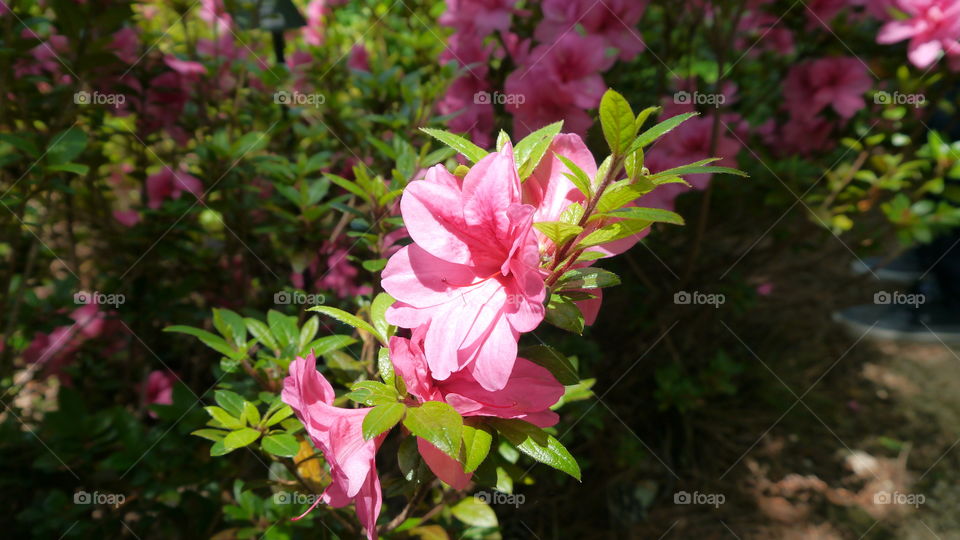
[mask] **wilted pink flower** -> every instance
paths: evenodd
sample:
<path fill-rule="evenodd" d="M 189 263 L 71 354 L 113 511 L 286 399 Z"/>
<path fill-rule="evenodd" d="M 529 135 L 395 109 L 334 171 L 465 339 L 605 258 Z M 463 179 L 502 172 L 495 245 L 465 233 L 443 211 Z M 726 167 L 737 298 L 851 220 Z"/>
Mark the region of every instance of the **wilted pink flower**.
<path fill-rule="evenodd" d="M 887 23 L 880 31 L 877 38 L 878 43 L 888 44 L 910 39 L 908 47 L 908 59 L 917 67 L 926 68 L 936 62 L 941 53 L 956 54 L 960 53 L 960 3 L 955 0 L 893 0 L 893 6 L 910 17 L 905 20 L 894 20 Z"/>
<path fill-rule="evenodd" d="M 603 37 L 606 46 L 618 49 L 620 60 L 630 60 L 645 48 L 644 44 L 636 27 L 642 17 L 647 0 L 543 0 L 542 5 L 544 17 L 535 30 L 535 36 L 541 43 L 551 43 L 565 35 L 576 35 L 576 25 L 582 25 L 588 34 Z"/>
<path fill-rule="evenodd" d="M 316 369 L 316 359 L 312 353 L 306 358 L 298 358 L 289 364 L 289 376 L 285 378 L 281 396 L 283 401 L 293 409 L 316 447 L 322 451 L 329 466 L 332 482 L 304 515 L 309 512 L 321 501 L 337 509 L 354 502 L 359 520 L 366 530 L 368 539 L 377 539 L 376 522 L 381 508 L 382 498 L 380 483 L 376 469 L 375 454 L 385 435 L 366 441 L 362 434 L 362 421 L 371 408 L 346 409 L 332 406 L 335 394 L 329 382 Z"/>
<path fill-rule="evenodd" d="M 454 373 L 468 368 L 483 387 L 491 391 L 501 389 L 506 385 L 516 360 L 518 333 L 532 331 L 543 320 L 545 287 L 538 268 L 539 258 L 536 237 L 531 234 L 533 207 L 521 203 L 519 179 L 511 145 L 507 144 L 501 152 L 491 153 L 473 166 L 462 182 L 440 165 L 429 169 L 425 180 L 410 182 L 401 199 L 401 213 L 414 244 L 403 248 L 390 258 L 383 273 L 383 289 L 399 301 L 387 311 L 387 321 L 405 328 L 414 328 L 430 323 L 425 338 L 425 353 L 434 378 L 445 381 Z"/>
<path fill-rule="evenodd" d="M 814 115 L 830 106 L 843 118 L 850 118 L 858 111 L 866 106 L 863 96 L 872 86 L 872 80 L 865 65 L 858 58 L 848 57 L 836 57 L 812 60 L 794 66 L 787 75 L 784 85 L 784 96 L 787 108 L 794 117 Z"/>
<path fill-rule="evenodd" d="M 201 181 L 183 170 L 175 171 L 169 167 L 165 166 L 160 170 L 147 178 L 146 185 L 148 200 L 148 206 L 152 209 L 158 209 L 166 199 L 179 199 L 183 192 L 188 192 L 201 199 L 203 193 L 203 186 Z"/>

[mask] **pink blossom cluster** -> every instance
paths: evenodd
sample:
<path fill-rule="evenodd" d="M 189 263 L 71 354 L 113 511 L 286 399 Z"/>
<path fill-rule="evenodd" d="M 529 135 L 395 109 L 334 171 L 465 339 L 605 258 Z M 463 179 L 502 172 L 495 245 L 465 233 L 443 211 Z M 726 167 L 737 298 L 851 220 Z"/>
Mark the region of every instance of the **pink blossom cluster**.
<path fill-rule="evenodd" d="M 953 0 L 872 0 L 870 4 L 872 8 L 871 12 L 887 21 L 877 36 L 877 43 L 886 44 L 908 41 L 908 57 L 910 62 L 919 68 L 926 69 L 933 65 L 945 54 L 955 63 L 960 57 L 960 2 Z"/>
<path fill-rule="evenodd" d="M 23 352 L 23 358 L 26 363 L 35 365 L 45 373 L 63 376 L 63 368 L 74 360 L 77 352 L 86 342 L 103 337 L 114 337 L 124 328 L 114 320 L 108 318 L 106 313 L 96 304 L 88 304 L 71 311 L 68 316 L 74 323 L 57 327 L 48 333 L 37 332 L 29 345 Z M 117 344 L 109 349 L 116 350 Z"/>
<path fill-rule="evenodd" d="M 544 17 L 536 26 L 533 39 L 524 39 L 511 31 L 514 16 L 527 16 L 527 12 L 515 9 L 516 0 L 447 0 L 447 10 L 439 22 L 456 30 L 442 59 L 456 61 L 465 72 L 450 87 L 437 107 L 441 114 L 456 114 L 448 124 L 453 131 L 467 133 L 481 146 L 490 146 L 494 122 L 494 107 L 501 105 L 514 116 L 514 136 L 521 137 L 550 123 L 562 120 L 571 132 L 584 135 L 593 121 L 586 111 L 598 106 L 605 88 L 602 74 L 618 60 L 630 60 L 645 48 L 636 26 L 644 13 L 646 0 L 609 0 L 602 2 L 587 0 L 544 0 L 540 5 Z M 494 56 L 510 61 L 517 67 L 507 76 L 502 93 L 489 82 L 489 59 Z"/>
<path fill-rule="evenodd" d="M 518 355 L 519 335 L 535 330 L 544 319 L 545 281 L 551 270 L 549 263 L 559 248 L 532 226 L 535 222 L 556 221 L 572 204 L 583 204 L 586 200 L 567 175 L 571 172 L 558 155 L 570 160 L 590 176 L 597 174 L 597 163 L 583 142 L 575 133 L 556 135 L 546 154 L 528 179 L 521 183 L 511 143 L 475 163 L 461 179 L 439 164 L 406 186 L 399 206 L 411 243 L 392 254 L 383 272 L 382 288 L 397 300 L 386 312 L 386 321 L 409 331 L 409 337 L 391 337 L 389 344 L 390 360 L 414 402 L 408 406 L 442 401 L 468 419 L 475 416 L 520 419 L 546 428 L 559 420 L 549 408 L 559 400 L 565 389 L 548 370 Z M 382 499 L 374 458 L 383 436 L 366 441 L 362 436 L 362 422 L 370 408 L 345 409 L 332 406 L 335 395 L 329 382 L 317 370 L 314 356 L 293 361 L 284 384 L 283 400 L 294 409 L 315 445 L 325 454 L 333 480 L 320 500 L 337 508 L 353 502 L 370 539 L 376 537 L 376 521 Z M 471 478 L 459 463 L 422 438 L 417 443 L 425 462 L 441 480 L 457 489 L 465 489 Z M 590 248 L 608 256 L 622 252 L 636 243 L 641 235 Z M 592 324 L 601 300 L 597 298 L 580 303 L 587 324 Z"/>

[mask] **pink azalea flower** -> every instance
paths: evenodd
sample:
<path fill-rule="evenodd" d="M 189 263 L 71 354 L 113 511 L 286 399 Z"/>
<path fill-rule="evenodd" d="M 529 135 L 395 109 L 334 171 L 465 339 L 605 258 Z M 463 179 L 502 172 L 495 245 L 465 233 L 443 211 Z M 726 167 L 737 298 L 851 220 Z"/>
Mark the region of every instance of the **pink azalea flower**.
<path fill-rule="evenodd" d="M 139 223 L 141 218 L 139 213 L 135 210 L 115 210 L 111 213 L 115 219 L 124 226 L 130 228 Z"/>
<path fill-rule="evenodd" d="M 150 373 L 144 386 L 144 390 L 145 400 L 147 404 L 155 404 L 168 405 L 173 403 L 172 398 L 173 386 L 177 378 L 169 371 L 159 370 L 155 370 Z"/>
<path fill-rule="evenodd" d="M 793 67 L 788 74 L 784 84 L 784 95 L 787 109 L 791 111 L 795 117 L 813 115 L 828 107 L 832 107 L 842 118 L 850 118 L 858 111 L 866 106 L 863 96 L 872 86 L 872 80 L 865 65 L 858 58 L 848 57 L 836 57 L 812 60 Z"/>
<path fill-rule="evenodd" d="M 960 52 L 960 4 L 954 0 L 893 0 L 893 7 L 908 15 L 909 19 L 890 21 L 881 29 L 877 37 L 877 43 L 888 44 L 910 40 L 908 47 L 908 59 L 918 68 L 927 68 L 936 62 L 941 53 L 955 54 Z"/>
<path fill-rule="evenodd" d="M 307 23 L 303 31 L 305 41 L 311 45 L 319 46 L 323 44 L 324 40 L 323 25 L 324 21 L 324 17 L 328 11 L 326 0 L 311 0 L 306 9 L 306 17 Z"/>
<path fill-rule="evenodd" d="M 148 206 L 152 209 L 158 209 L 166 199 L 179 199 L 183 192 L 188 192 L 200 199 L 203 195 L 202 181 L 182 170 L 176 171 L 165 165 L 160 171 L 149 176 L 146 181 L 146 185 L 148 200 Z"/>
<path fill-rule="evenodd" d="M 349 253 L 347 249 L 327 242 L 321 250 L 321 254 L 326 257 L 326 270 L 316 283 L 318 288 L 333 291 L 338 297 L 343 298 L 360 295 L 369 295 L 373 291 L 369 286 L 358 284 L 359 270 L 347 258 Z"/>
<path fill-rule="evenodd" d="M 640 20 L 647 4 L 646 0 L 605 0 L 600 2 L 593 0 L 543 0 L 541 4 L 544 17 L 535 30 L 535 36 L 541 43 L 551 43 L 565 35 L 576 35 L 576 25 L 582 25 L 588 34 L 602 36 L 606 46 L 618 49 L 620 60 L 629 60 L 644 50 L 645 46 L 636 27 Z"/>
<path fill-rule="evenodd" d="M 132 27 L 126 27 L 114 33 L 111 45 L 115 55 L 122 61 L 127 64 L 134 64 L 139 58 L 138 50 L 139 44 L 139 38 L 137 30 Z"/>
<path fill-rule="evenodd" d="M 172 55 L 166 55 L 163 60 L 170 68 L 190 81 L 197 81 L 207 73 L 206 67 L 201 63 L 192 61 L 182 60 Z"/>
<path fill-rule="evenodd" d="M 792 32 L 781 23 L 779 18 L 765 12 L 755 11 L 744 16 L 741 20 L 738 33 L 735 39 L 736 48 L 746 51 L 749 56 L 754 57 L 765 51 L 771 51 L 784 55 L 794 54 L 795 48 L 795 43 Z"/>
<path fill-rule="evenodd" d="M 369 56 L 366 48 L 361 44 L 357 44 L 352 47 L 348 58 L 347 65 L 348 68 L 356 71 L 370 72 Z"/>
<path fill-rule="evenodd" d="M 536 237 L 531 233 L 533 207 L 521 203 L 521 188 L 511 146 L 507 144 L 501 152 L 491 153 L 473 166 L 462 182 L 442 166 L 431 167 L 424 180 L 410 182 L 401 199 L 401 213 L 414 244 L 403 248 L 390 258 L 383 273 L 383 288 L 399 301 L 387 311 L 388 322 L 407 329 L 430 323 L 425 338 L 425 351 L 434 379 L 445 380 L 458 371 L 469 368 L 478 382 L 490 391 L 502 389 L 507 383 L 516 358 L 518 333 L 532 331 L 544 318 L 545 287 L 538 268 L 539 258 Z"/>
<path fill-rule="evenodd" d="M 808 21 L 807 27 L 811 29 L 817 27 L 823 27 L 829 30 L 829 23 L 846 7 L 850 4 L 850 0 L 808 0 L 805 4 Z"/>
<path fill-rule="evenodd" d="M 484 36 L 497 31 L 504 31 L 509 30 L 513 8 L 517 0 L 447 0 L 447 10 L 439 19 L 440 24 L 458 29 L 464 32 L 474 32 Z"/>
<path fill-rule="evenodd" d="M 233 21 L 231 16 L 225 6 L 223 0 L 201 0 L 200 17 L 209 24 L 213 25 L 216 31 L 229 30 L 233 25 Z"/>
<path fill-rule="evenodd" d="M 493 143 L 494 113 L 492 104 L 481 96 L 489 95 L 489 85 L 486 79 L 488 71 L 487 62 L 491 53 L 491 47 L 484 46 L 482 36 L 469 33 L 458 33 L 451 36 L 447 48 L 441 57 L 441 62 L 456 61 L 466 72 L 453 82 L 437 106 L 438 112 L 444 115 L 455 115 L 449 122 L 449 128 L 455 132 L 468 134 L 475 143 L 483 147 L 489 147 Z"/>
<path fill-rule="evenodd" d="M 496 391 L 490 391 L 483 388 L 468 371 L 457 372 L 445 380 L 436 380 L 423 351 L 424 337 L 428 330 L 422 327 L 414 329 L 412 339 L 393 337 L 390 342 L 390 358 L 396 370 L 403 378 L 409 392 L 421 402 L 432 401 L 441 401 L 449 404 L 464 417 L 479 416 L 522 419 L 542 427 L 553 426 L 559 419 L 558 415 L 549 409 L 563 396 L 564 388 L 548 370 L 524 358 L 517 358 L 504 387 Z"/>
<path fill-rule="evenodd" d="M 293 409 L 316 447 L 321 450 L 330 468 L 332 482 L 317 501 L 303 515 L 309 512 L 321 501 L 337 509 L 354 502 L 358 517 L 367 532 L 367 538 L 371 540 L 377 538 L 376 523 L 381 508 L 382 498 L 380 483 L 376 469 L 375 454 L 384 436 L 367 441 L 362 437 L 362 421 L 371 408 L 346 409 L 332 406 L 335 396 L 332 386 L 316 369 L 316 358 L 311 354 L 306 358 L 298 358 L 289 365 L 289 376 L 285 378 L 281 396 L 283 401 Z"/>

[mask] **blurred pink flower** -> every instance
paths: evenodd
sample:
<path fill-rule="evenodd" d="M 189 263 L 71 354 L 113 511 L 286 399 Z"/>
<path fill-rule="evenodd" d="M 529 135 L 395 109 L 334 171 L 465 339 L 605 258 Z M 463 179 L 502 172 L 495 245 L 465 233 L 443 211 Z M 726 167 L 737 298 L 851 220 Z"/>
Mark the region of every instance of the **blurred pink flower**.
<path fill-rule="evenodd" d="M 125 27 L 115 33 L 110 47 L 114 50 L 114 54 L 123 62 L 127 64 L 133 64 L 139 59 L 139 36 L 136 27 Z"/>
<path fill-rule="evenodd" d="M 327 2 L 324 0 L 311 0 L 307 6 L 306 11 L 306 19 L 307 23 L 303 30 L 304 39 L 309 45 L 319 46 L 324 43 L 324 16 L 328 13 Z"/>
<path fill-rule="evenodd" d="M 541 43 L 550 44 L 566 35 L 577 35 L 575 27 L 581 24 L 588 35 L 596 35 L 602 37 L 606 47 L 618 48 L 620 60 L 630 60 L 646 48 L 636 27 L 643 15 L 647 0 L 543 0 L 541 4 L 544 17 L 535 30 L 535 36 Z"/>
<path fill-rule="evenodd" d="M 926 68 L 934 64 L 942 53 L 955 54 L 960 53 L 960 3 L 955 0 L 893 0 L 893 7 L 907 15 L 907 19 L 890 21 L 881 29 L 877 37 L 878 43 L 889 44 L 909 40 L 908 57 L 912 64 L 920 68 Z"/>
<path fill-rule="evenodd" d="M 842 118 L 850 118 L 866 106 L 863 96 L 872 86 L 872 80 L 865 65 L 859 59 L 851 57 L 832 57 L 812 60 L 794 66 L 789 72 L 784 83 L 784 91 L 785 105 L 794 117 L 814 115 L 828 107 L 832 107 Z"/>
<path fill-rule="evenodd" d="M 514 5 L 518 0 L 446 0 L 447 8 L 445 12 L 439 19 L 440 24 L 455 28 L 460 31 L 474 33 L 485 36 L 496 31 L 505 31 L 509 29 Z"/>
<path fill-rule="evenodd" d="M 149 176 L 146 181 L 146 186 L 149 208 L 158 209 L 166 199 L 179 199 L 183 192 L 189 192 L 199 199 L 203 196 L 203 186 L 201 181 L 184 170 L 175 171 L 169 167 L 165 166 L 159 171 Z"/>
<path fill-rule="evenodd" d="M 354 70 L 368 72 L 370 71 L 369 56 L 366 47 L 362 44 L 358 43 L 351 48 L 347 63 L 348 68 Z"/>
<path fill-rule="evenodd" d="M 147 405 L 156 404 L 165 405 L 169 405 L 173 403 L 172 393 L 176 378 L 174 374 L 165 370 L 155 370 L 150 372 L 146 381 L 143 387 L 144 400 Z M 154 418 L 157 416 L 155 412 L 149 410 L 149 415 Z"/>

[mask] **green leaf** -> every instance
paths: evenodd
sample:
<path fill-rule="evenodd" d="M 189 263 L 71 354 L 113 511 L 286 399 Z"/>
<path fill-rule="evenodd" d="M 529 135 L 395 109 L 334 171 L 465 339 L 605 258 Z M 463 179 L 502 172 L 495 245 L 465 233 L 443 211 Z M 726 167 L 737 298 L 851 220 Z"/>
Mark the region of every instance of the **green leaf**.
<path fill-rule="evenodd" d="M 387 293 L 380 293 L 372 301 L 370 310 L 371 320 L 375 328 L 380 334 L 386 338 L 390 338 L 397 328 L 389 324 L 386 320 L 386 311 L 396 300 Z"/>
<path fill-rule="evenodd" d="M 393 428 L 403 417 L 406 411 L 406 407 L 403 403 L 387 403 L 375 406 L 365 415 L 362 425 L 362 433 L 365 440 L 369 440 Z"/>
<path fill-rule="evenodd" d="M 694 112 L 678 115 L 670 118 L 653 126 L 653 127 L 639 135 L 630 146 L 626 153 L 630 154 L 641 148 L 645 147 L 671 131 L 687 120 L 699 114 Z"/>
<path fill-rule="evenodd" d="M 234 450 L 234 449 L 226 447 L 223 440 L 219 440 L 212 445 L 210 449 L 210 455 L 213 457 L 217 457 L 228 454 Z"/>
<path fill-rule="evenodd" d="M 566 173 L 566 175 L 580 192 L 584 194 L 589 199 L 593 193 L 592 182 L 588 174 L 575 163 L 566 157 L 559 154 L 555 154 L 560 161 L 570 169 L 571 173 Z"/>
<path fill-rule="evenodd" d="M 377 381 L 361 381 L 353 385 L 350 392 L 345 396 L 354 401 L 365 405 L 372 406 L 389 403 L 395 403 L 399 401 L 399 395 L 394 387 Z"/>
<path fill-rule="evenodd" d="M 303 350 L 303 348 L 310 344 L 316 335 L 319 329 L 319 319 L 317 316 L 313 316 L 306 320 L 303 326 L 301 327 L 298 340 L 298 350 Z"/>
<path fill-rule="evenodd" d="M 443 130 L 428 128 L 419 128 L 424 132 L 440 141 L 462 154 L 469 160 L 474 163 L 479 161 L 489 153 L 467 139 Z"/>
<path fill-rule="evenodd" d="M 314 306 L 307 311 L 315 311 L 323 313 L 353 327 L 369 333 L 378 339 L 383 345 L 387 346 L 387 339 L 371 325 L 367 322 L 354 315 L 339 309 L 327 306 Z"/>
<path fill-rule="evenodd" d="M 389 349 L 385 347 L 381 347 L 378 353 L 378 373 L 382 380 L 388 385 L 395 385 L 396 375 L 391 360 L 390 361 Z"/>
<path fill-rule="evenodd" d="M 578 480 L 581 480 L 581 471 L 575 459 L 557 439 L 536 426 L 520 420 L 492 419 L 491 423 L 509 442 L 526 455 L 542 463 L 546 464 L 570 475 Z"/>
<path fill-rule="evenodd" d="M 52 172 L 69 172 L 78 175 L 86 175 L 89 171 L 89 167 L 86 165 L 75 163 L 68 163 L 64 164 L 54 165 L 46 167 L 46 170 Z"/>
<path fill-rule="evenodd" d="M 261 321 L 251 318 L 245 318 L 244 322 L 251 335 L 252 335 L 263 345 L 269 349 L 276 351 L 281 348 L 272 334 L 268 326 Z"/>
<path fill-rule="evenodd" d="M 521 181 L 529 177 L 537 167 L 548 150 L 554 139 L 562 130 L 563 122 L 559 121 L 537 130 L 528 135 L 515 146 L 514 155 Z"/>
<path fill-rule="evenodd" d="M 603 134 L 613 154 L 620 155 L 631 145 L 636 134 L 636 118 L 628 101 L 620 94 L 609 88 L 603 96 L 599 108 L 599 113 Z"/>
<path fill-rule="evenodd" d="M 518 355 L 531 361 L 547 369 L 562 385 L 573 385 L 580 382 L 576 367 L 570 361 L 567 356 L 552 348 L 546 345 L 538 345 L 523 348 Z"/>
<path fill-rule="evenodd" d="M 501 130 L 498 135 L 496 143 L 496 147 L 498 152 L 502 151 L 503 147 L 505 147 L 507 143 L 511 143 L 509 135 L 505 131 Z"/>
<path fill-rule="evenodd" d="M 619 278 L 616 274 L 600 268 L 584 268 L 567 271 L 558 281 L 558 290 L 569 290 L 603 288 L 619 285 L 621 282 Z"/>
<path fill-rule="evenodd" d="M 476 496 L 470 496 L 463 499 L 450 508 L 451 513 L 459 520 L 471 526 L 485 528 L 494 528 L 498 526 L 498 521 L 495 513 L 489 505 Z"/>
<path fill-rule="evenodd" d="M 596 251 L 585 251 L 577 258 L 575 262 L 587 261 L 591 261 L 601 259 L 606 257 L 609 255 L 604 253 Z"/>
<path fill-rule="evenodd" d="M 257 430 L 245 427 L 231 432 L 224 437 L 223 444 L 228 450 L 232 450 L 246 446 L 254 442 L 259 438 L 261 433 Z"/>
<path fill-rule="evenodd" d="M 65 131 L 61 132 L 53 137 L 46 153 L 46 162 L 52 165 L 60 165 L 68 163 L 72 161 L 82 153 L 86 147 L 88 139 L 86 134 L 81 128 L 74 126 Z"/>
<path fill-rule="evenodd" d="M 228 390 L 218 390 L 214 392 L 214 398 L 217 404 L 233 416 L 238 418 L 243 414 L 245 399 L 236 393 Z"/>
<path fill-rule="evenodd" d="M 191 435 L 197 436 L 214 442 L 221 441 L 228 432 L 218 429 L 203 428 L 192 432 L 191 431 Z"/>
<path fill-rule="evenodd" d="M 650 226 L 650 223 L 640 220 L 622 220 L 607 225 L 591 233 L 581 241 L 579 247 L 589 247 L 607 243 L 636 234 Z"/>
<path fill-rule="evenodd" d="M 551 324 L 560 328 L 580 335 L 583 331 L 585 322 L 582 312 L 570 299 L 557 294 L 551 295 L 546 310 L 546 321 Z"/>
<path fill-rule="evenodd" d="M 366 260 L 361 263 L 363 268 L 370 272 L 378 272 L 384 269 L 387 262 L 387 258 L 380 258 L 382 259 Z"/>
<path fill-rule="evenodd" d="M 640 220 L 648 222 L 657 222 L 684 225 L 686 221 L 679 215 L 674 212 L 657 208 L 631 207 L 616 210 L 612 212 L 594 215 L 594 217 L 613 218 L 632 220 Z"/>
<path fill-rule="evenodd" d="M 285 405 L 278 410 L 270 415 L 265 423 L 266 428 L 278 424 L 295 413 L 289 405 Z"/>
<path fill-rule="evenodd" d="M 431 401 L 425 403 L 418 407 L 408 408 L 403 424 L 413 434 L 426 440 L 455 460 L 459 459 L 459 452 L 461 444 L 463 420 L 459 413 L 446 403 Z"/>
<path fill-rule="evenodd" d="M 561 245 L 574 238 L 582 232 L 583 228 L 577 225 L 560 222 L 539 222 L 533 224 L 537 229 L 545 235 L 556 245 Z"/>
<path fill-rule="evenodd" d="M 252 403 L 248 401 L 244 401 L 243 406 L 243 415 L 240 419 L 245 419 L 248 424 L 253 425 L 257 425 L 260 423 L 261 417 L 260 413 L 256 406 Z"/>
<path fill-rule="evenodd" d="M 207 346 L 228 357 L 244 356 L 244 353 L 239 353 L 229 346 L 223 338 L 201 329 L 180 325 L 175 325 L 164 328 L 164 332 L 174 332 L 187 334 L 196 337 Z"/>
<path fill-rule="evenodd" d="M 282 457 L 293 457 L 298 454 L 300 446 L 296 438 L 292 435 L 285 433 L 270 435 L 263 438 L 261 442 L 261 447 L 265 452 Z"/>
<path fill-rule="evenodd" d="M 267 321 L 271 333 L 277 340 L 281 348 L 297 343 L 299 336 L 299 331 L 296 324 L 296 317 L 288 316 L 276 310 L 269 310 L 267 314 Z"/>
<path fill-rule="evenodd" d="M 35 158 L 39 157 L 39 152 L 35 144 L 28 139 L 17 135 L 6 133 L 0 133 L 0 142 L 7 143 L 28 155 L 29 156 Z"/>
<path fill-rule="evenodd" d="M 696 174 L 716 173 L 725 174 L 731 174 L 745 177 L 749 176 L 747 173 L 733 168 L 718 166 L 708 166 L 707 164 L 715 162 L 722 158 L 710 158 L 704 160 L 674 168 L 662 171 L 649 177 L 650 181 L 654 181 L 658 178 Z"/>
<path fill-rule="evenodd" d="M 356 343 L 356 339 L 349 336 L 341 335 L 332 335 L 319 338 L 310 343 L 302 349 L 300 354 L 303 355 L 313 352 L 317 356 L 322 356 Z"/>
<path fill-rule="evenodd" d="M 239 419 L 232 416 L 232 415 L 222 408 L 214 406 L 208 406 L 204 408 L 216 422 L 228 429 L 238 429 L 244 427 L 244 425 Z"/>
<path fill-rule="evenodd" d="M 328 173 L 325 177 L 338 186 L 344 189 L 364 201 L 370 202 L 370 196 L 353 181 L 347 179 L 340 176 Z"/>
<path fill-rule="evenodd" d="M 476 427 L 464 424 L 462 428 L 462 437 L 464 453 L 463 461 L 465 473 L 470 473 L 476 470 L 488 455 L 492 440 L 492 434 L 483 427 Z"/>
<path fill-rule="evenodd" d="M 653 106 L 645 109 L 638 114 L 635 123 L 635 128 L 638 132 L 647 121 L 649 117 L 660 112 L 662 108 L 658 106 Z"/>
<path fill-rule="evenodd" d="M 596 212 L 601 214 L 610 212 L 621 208 L 642 196 L 646 191 L 640 186 L 632 184 L 625 180 L 612 183 L 605 191 L 598 202 L 596 208 Z"/>
<path fill-rule="evenodd" d="M 229 338 L 232 337 L 235 343 L 241 347 L 246 343 L 246 326 L 243 317 L 228 309 L 213 309 L 215 325 L 224 336 Z M 221 325 L 216 325 L 217 321 L 221 321 Z M 227 331 L 222 330 L 224 327 Z"/>

